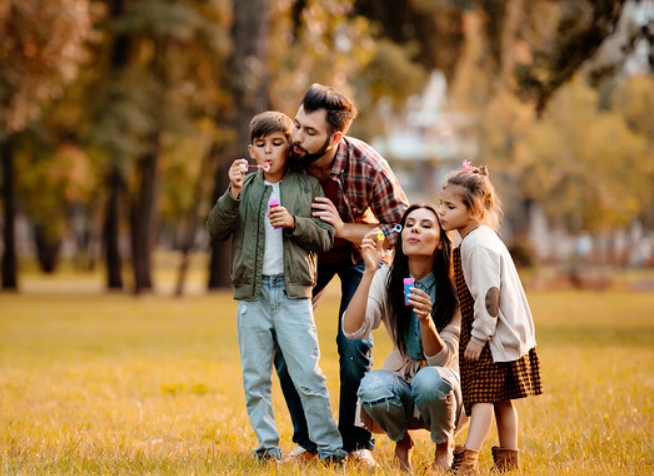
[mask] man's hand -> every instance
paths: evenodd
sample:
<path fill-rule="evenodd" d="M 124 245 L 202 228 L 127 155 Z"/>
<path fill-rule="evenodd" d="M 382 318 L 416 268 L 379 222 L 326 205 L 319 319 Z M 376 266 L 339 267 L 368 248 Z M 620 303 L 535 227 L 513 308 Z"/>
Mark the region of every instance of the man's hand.
<path fill-rule="evenodd" d="M 316 197 L 312 205 L 312 216 L 319 218 L 333 226 L 335 230 L 335 236 L 341 237 L 344 226 L 344 223 L 341 218 L 337 209 L 331 200 L 325 197 Z"/>

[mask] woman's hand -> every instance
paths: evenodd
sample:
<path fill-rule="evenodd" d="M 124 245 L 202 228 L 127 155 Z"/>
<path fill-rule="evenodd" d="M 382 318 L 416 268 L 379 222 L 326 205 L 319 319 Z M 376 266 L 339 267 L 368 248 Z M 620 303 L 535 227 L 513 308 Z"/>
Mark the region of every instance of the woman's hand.
<path fill-rule="evenodd" d="M 413 307 L 413 311 L 419 319 L 420 323 L 422 338 L 423 349 L 426 356 L 434 356 L 440 353 L 445 345 L 431 317 L 432 303 L 430 296 L 422 290 L 412 287 L 408 296 L 408 301 Z"/>
<path fill-rule="evenodd" d="M 432 303 L 431 299 L 429 295 L 423 291 L 415 287 L 410 288 L 411 292 L 407 297 L 409 303 L 413 306 L 413 310 L 418 317 L 423 321 L 428 320 L 432 309 Z"/>
<path fill-rule="evenodd" d="M 366 269 L 371 270 L 377 270 L 384 256 L 385 252 L 383 245 L 383 239 L 381 242 L 378 238 L 380 230 L 378 229 L 374 229 L 365 235 L 360 244 L 360 249 L 362 257 L 365 263 Z"/>

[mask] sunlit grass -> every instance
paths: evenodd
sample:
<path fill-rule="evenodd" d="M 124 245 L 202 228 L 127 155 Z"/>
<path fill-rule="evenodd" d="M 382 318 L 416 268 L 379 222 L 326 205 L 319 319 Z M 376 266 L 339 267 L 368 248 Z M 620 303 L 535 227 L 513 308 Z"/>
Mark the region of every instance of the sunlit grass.
<path fill-rule="evenodd" d="M 357 474 L 356 469 L 310 466 L 274 468 L 258 463 L 251 455 L 256 442 L 245 413 L 235 326 L 235 304 L 229 292 L 176 298 L 162 295 L 138 297 L 71 290 L 61 291 L 53 277 L 45 286 L 34 281 L 24 283 L 28 291 L 18 294 L 0 294 L 0 474 Z M 521 423 L 522 468 L 518 475 L 642 475 L 654 473 L 654 294 L 574 292 L 531 292 L 529 296 L 537 323 L 538 346 L 546 394 L 517 402 Z M 316 313 L 322 349 L 321 365 L 328 378 L 335 412 L 338 399 L 338 366 L 335 342 L 337 295 L 335 288 L 321 303 Z M 293 450 L 292 429 L 278 386 L 274 383 L 274 404 L 284 452 Z M 434 445 L 422 434 L 418 434 L 414 461 L 418 474 L 427 470 Z M 378 435 L 375 454 L 387 474 L 393 474 L 392 446 L 386 437 Z M 384 331 L 376 333 L 375 366 L 380 366 L 389 348 Z M 482 452 L 481 465 L 485 472 L 491 465 L 490 448 L 497 440 L 493 430 Z M 463 442 L 465 431 L 456 441 Z"/>

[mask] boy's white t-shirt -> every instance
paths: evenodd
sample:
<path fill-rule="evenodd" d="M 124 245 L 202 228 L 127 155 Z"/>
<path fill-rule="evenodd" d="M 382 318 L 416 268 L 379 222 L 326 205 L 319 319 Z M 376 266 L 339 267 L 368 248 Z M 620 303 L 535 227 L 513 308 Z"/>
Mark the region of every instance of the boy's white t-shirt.
<path fill-rule="evenodd" d="M 264 256 L 262 270 L 264 276 L 284 275 L 283 252 L 283 228 L 276 229 L 271 225 L 268 217 L 266 215 L 264 226 Z M 281 206 L 280 191 L 280 182 L 275 183 L 271 183 L 264 181 L 265 185 L 269 185 L 273 188 L 269 199 L 275 199 L 279 200 Z"/>

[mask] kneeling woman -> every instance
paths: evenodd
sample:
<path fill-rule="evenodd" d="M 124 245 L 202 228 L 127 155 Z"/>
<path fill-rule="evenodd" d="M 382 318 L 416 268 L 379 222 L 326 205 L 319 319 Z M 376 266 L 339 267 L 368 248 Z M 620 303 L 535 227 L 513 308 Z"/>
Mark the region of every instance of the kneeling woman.
<path fill-rule="evenodd" d="M 403 471 L 412 471 L 410 455 L 413 444 L 409 429 L 428 429 L 435 446 L 434 465 L 439 469 L 450 468 L 455 435 L 467 422 L 462 406 L 458 361 L 460 317 L 452 274 L 451 241 L 445 232 L 441 229 L 435 209 L 428 205 L 411 205 L 401 220 L 402 229 L 391 265 L 382 264 L 384 251 L 376 231 L 368 233 L 361 242 L 361 253 L 365 263 L 365 270 L 358 288 L 343 316 L 343 331 L 348 338 L 357 339 L 366 336 L 383 322 L 394 346 L 380 370 L 370 371 L 362 380 L 358 391 L 359 403 L 365 412 L 361 412 L 361 424 L 373 431 L 375 422 L 396 444 L 395 457 Z M 404 278 L 414 278 L 414 283 L 405 299 Z"/>

